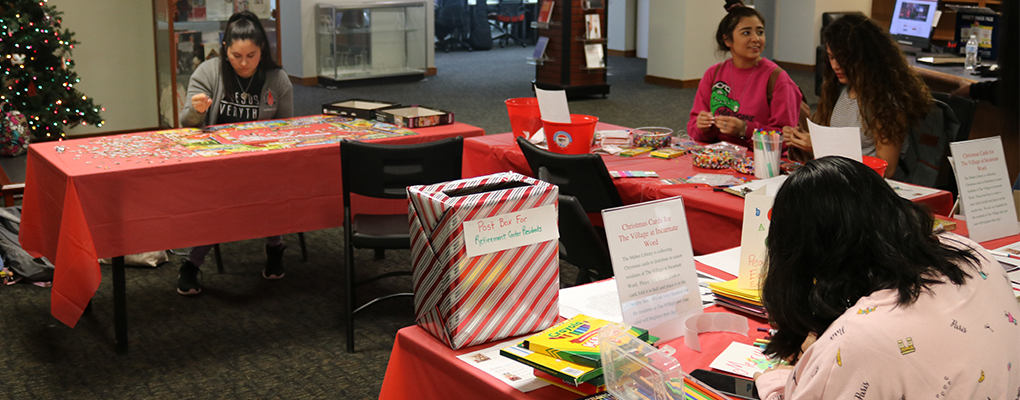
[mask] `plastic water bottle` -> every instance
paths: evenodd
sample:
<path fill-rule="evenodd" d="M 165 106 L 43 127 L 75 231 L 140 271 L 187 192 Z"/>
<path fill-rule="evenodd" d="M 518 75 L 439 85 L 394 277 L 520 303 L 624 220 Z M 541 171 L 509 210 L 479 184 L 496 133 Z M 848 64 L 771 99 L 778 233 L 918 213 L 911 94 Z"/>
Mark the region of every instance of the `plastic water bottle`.
<path fill-rule="evenodd" d="M 966 44 L 965 50 L 966 54 L 965 61 L 965 66 L 964 64 L 966 70 L 973 70 L 978 64 L 978 41 L 975 35 L 971 35 L 969 39 Z"/>

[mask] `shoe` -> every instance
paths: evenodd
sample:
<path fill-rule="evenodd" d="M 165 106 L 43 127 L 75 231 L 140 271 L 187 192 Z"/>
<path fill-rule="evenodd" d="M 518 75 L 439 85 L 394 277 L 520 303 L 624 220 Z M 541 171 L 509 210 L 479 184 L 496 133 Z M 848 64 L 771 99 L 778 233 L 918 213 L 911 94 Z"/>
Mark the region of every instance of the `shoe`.
<path fill-rule="evenodd" d="M 284 277 L 285 273 L 282 259 L 284 250 L 286 249 L 286 246 L 282 244 L 276 247 L 266 245 L 266 250 L 267 258 L 265 267 L 262 273 L 263 278 L 271 280 L 280 279 Z"/>
<path fill-rule="evenodd" d="M 201 292 L 201 287 L 198 281 L 198 275 L 200 272 L 200 268 L 185 258 L 179 270 L 179 279 L 177 285 L 177 291 L 180 295 L 189 296 L 196 295 Z"/>

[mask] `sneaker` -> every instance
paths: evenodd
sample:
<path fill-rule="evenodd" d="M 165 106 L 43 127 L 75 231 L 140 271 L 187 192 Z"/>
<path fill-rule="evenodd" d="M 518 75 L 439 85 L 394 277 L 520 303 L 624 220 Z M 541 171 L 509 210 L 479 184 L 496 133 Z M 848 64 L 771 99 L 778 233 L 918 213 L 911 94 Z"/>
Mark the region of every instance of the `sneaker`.
<path fill-rule="evenodd" d="M 201 287 L 198 281 L 198 275 L 200 272 L 200 268 L 185 258 L 179 270 L 179 279 L 177 285 L 177 292 L 181 295 L 190 296 L 199 294 L 201 291 Z"/>
<path fill-rule="evenodd" d="M 273 280 L 283 278 L 285 274 L 283 263 L 282 261 L 283 253 L 287 246 L 281 244 L 281 245 L 273 247 L 267 245 L 266 248 L 267 260 L 262 275 L 266 279 Z"/>

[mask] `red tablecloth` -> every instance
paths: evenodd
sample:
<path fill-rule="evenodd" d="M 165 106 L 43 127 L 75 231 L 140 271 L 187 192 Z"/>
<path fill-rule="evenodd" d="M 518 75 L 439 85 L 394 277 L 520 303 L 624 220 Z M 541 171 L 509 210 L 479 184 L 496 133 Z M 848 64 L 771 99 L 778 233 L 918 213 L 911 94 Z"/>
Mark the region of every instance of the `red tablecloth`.
<path fill-rule="evenodd" d="M 661 183 L 660 178 L 627 178 L 614 180 L 624 203 L 629 204 L 676 196 L 683 196 L 689 228 L 692 233 L 692 244 L 695 254 L 707 254 L 739 246 L 742 226 L 743 199 L 702 185 L 668 185 Z M 465 140 L 464 157 L 464 173 L 466 177 L 483 175 L 504 171 L 513 171 L 531 176 L 531 171 L 512 134 L 507 133 L 473 138 Z M 657 159 L 646 154 L 636 157 L 602 156 L 609 171 L 644 170 L 656 171 L 662 178 L 685 178 L 700 173 L 724 173 L 749 179 L 753 176 L 738 173 L 730 169 L 718 170 L 704 169 L 693 166 L 689 155 L 669 160 Z M 920 198 L 917 202 L 929 205 L 936 214 L 946 215 L 953 207 L 952 193 L 941 191 L 939 193 Z M 618 126 L 600 123 L 597 129 L 626 129 Z"/>
<path fill-rule="evenodd" d="M 339 145 L 334 143 L 206 157 L 189 155 L 166 148 L 143 149 L 147 156 L 124 159 L 110 152 L 140 153 L 138 149 L 122 149 L 133 145 L 130 141 L 103 149 L 94 138 L 31 144 L 27 158 L 26 181 L 20 237 L 21 245 L 34 256 L 47 256 L 56 266 L 51 298 L 51 314 L 72 328 L 99 285 L 101 276 L 97 259 L 171 248 L 180 248 L 342 226 L 342 198 Z M 382 143 L 412 144 L 459 136 L 471 137 L 484 135 L 483 129 L 460 123 L 415 130 L 416 135 L 389 137 L 376 140 Z M 396 201 L 385 204 L 375 202 L 366 204 L 382 213 L 403 213 L 407 202 Z M 152 132 L 120 136 L 110 140 L 138 138 L 138 142 L 154 143 Z"/>
<path fill-rule="evenodd" d="M 507 399 L 576 399 L 584 396 L 553 386 L 549 386 L 526 393 L 521 392 L 456 358 L 456 356 L 491 347 L 492 343 L 458 350 L 451 349 L 417 326 L 409 326 L 398 331 L 384 378 L 380 400 L 445 398 L 452 399 L 484 399 L 488 400 Z M 673 355 L 680 363 L 683 370 L 688 373 L 696 369 L 709 369 L 709 365 L 731 342 L 752 343 L 757 338 L 764 338 L 765 334 L 756 330 L 767 325 L 764 321 L 749 318 L 748 336 L 725 332 L 710 332 L 699 335 L 702 352 L 696 352 L 686 347 L 681 338 L 665 343 L 678 351 Z M 731 275 L 699 263 L 697 268 L 721 277 L 736 278 Z M 710 306 L 705 312 L 731 312 L 718 306 Z"/>
<path fill-rule="evenodd" d="M 549 386 L 526 393 L 520 392 L 460 360 L 456 356 L 487 348 L 493 344 L 486 344 L 459 350 L 452 350 L 417 326 L 409 326 L 398 331 L 379 398 L 387 400 L 444 398 L 455 399 L 484 399 L 488 400 L 509 399 L 576 399 L 583 396 L 553 386 Z M 710 332 L 699 335 L 702 352 L 696 352 L 686 347 L 681 338 L 665 343 L 677 350 L 674 356 L 680 363 L 683 370 L 688 373 L 695 369 L 710 369 L 709 364 L 733 341 L 750 344 L 757 338 L 766 336 L 756 328 L 766 327 L 765 321 L 749 318 L 750 325 L 747 336 L 725 332 Z M 981 243 L 985 248 L 994 249 L 1020 240 L 1020 235 L 1011 236 Z M 722 278 L 734 279 L 732 275 L 697 262 L 698 269 Z M 967 235 L 965 223 L 957 221 L 958 227 L 955 233 Z M 732 312 L 717 306 L 710 306 L 705 312 Z"/>

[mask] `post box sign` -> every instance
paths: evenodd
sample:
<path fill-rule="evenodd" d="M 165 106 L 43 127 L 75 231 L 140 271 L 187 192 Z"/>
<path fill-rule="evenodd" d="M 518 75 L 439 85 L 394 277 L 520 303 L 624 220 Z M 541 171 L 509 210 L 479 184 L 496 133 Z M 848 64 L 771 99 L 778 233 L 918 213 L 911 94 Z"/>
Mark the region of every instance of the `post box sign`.
<path fill-rule="evenodd" d="M 556 186 L 515 173 L 501 173 L 492 175 L 424 186 L 408 186 L 410 228 L 416 323 L 435 337 L 454 349 L 536 332 L 551 326 L 558 315 L 559 272 L 557 215 L 556 211 L 558 191 Z"/>
<path fill-rule="evenodd" d="M 557 212 L 553 204 L 541 207 L 474 220 L 465 221 L 463 225 L 466 253 L 469 258 L 494 252 L 558 239 Z"/>

